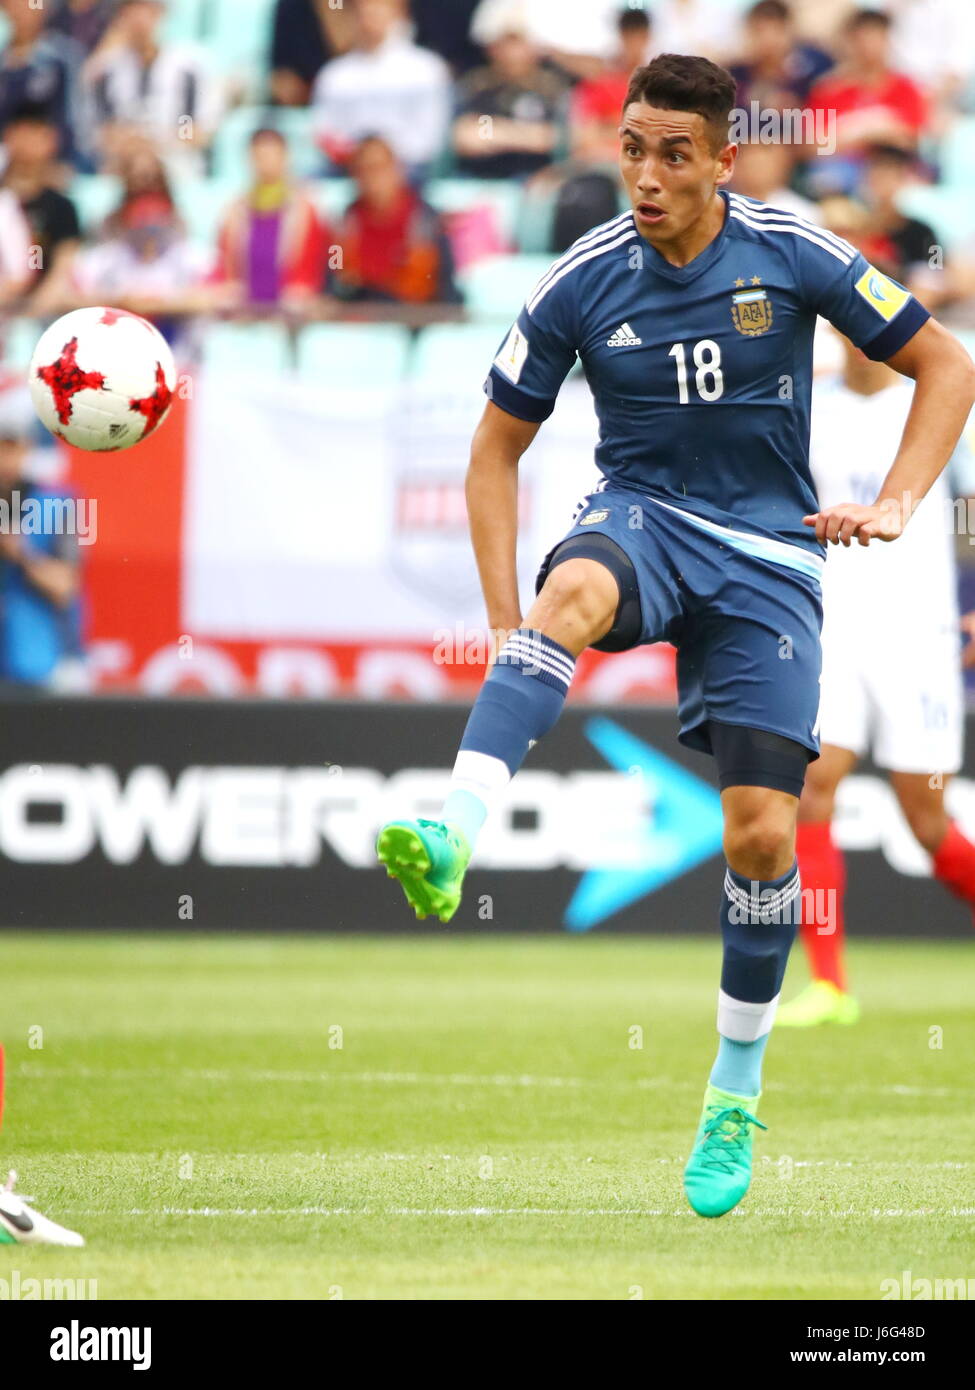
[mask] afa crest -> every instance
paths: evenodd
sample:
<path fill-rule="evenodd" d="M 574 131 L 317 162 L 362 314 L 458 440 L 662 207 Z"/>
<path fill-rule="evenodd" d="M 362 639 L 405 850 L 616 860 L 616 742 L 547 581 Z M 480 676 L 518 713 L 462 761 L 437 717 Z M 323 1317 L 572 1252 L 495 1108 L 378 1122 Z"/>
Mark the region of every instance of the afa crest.
<path fill-rule="evenodd" d="M 773 309 L 767 291 L 759 285 L 759 277 L 753 276 L 751 287 L 744 288 L 744 281 L 740 279 L 735 283 L 738 287 L 733 295 L 731 309 L 733 322 L 739 333 L 748 336 L 758 336 L 768 331 L 773 322 Z"/>

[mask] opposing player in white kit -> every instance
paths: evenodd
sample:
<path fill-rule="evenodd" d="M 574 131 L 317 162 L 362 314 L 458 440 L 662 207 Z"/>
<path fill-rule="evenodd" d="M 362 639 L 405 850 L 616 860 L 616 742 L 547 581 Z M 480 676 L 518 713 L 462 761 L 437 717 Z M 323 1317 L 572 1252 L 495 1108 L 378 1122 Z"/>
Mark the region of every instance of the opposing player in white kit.
<path fill-rule="evenodd" d="M 803 888 L 816 894 L 808 899 L 827 906 L 826 921 L 803 923 L 802 935 L 813 979 L 806 990 L 779 1010 L 779 1026 L 811 1026 L 822 1022 L 854 1023 L 859 1015 L 858 1003 L 848 991 L 843 956 L 843 859 L 829 831 L 837 787 L 868 750 L 877 766 L 886 770 L 912 833 L 932 858 L 934 874 L 953 891 L 975 906 L 975 848 L 948 817 L 944 800 L 945 783 L 961 767 L 963 747 L 961 628 L 956 595 L 952 500 L 944 472 L 918 507 L 897 546 L 831 549 L 823 577 L 824 626 L 820 718 L 821 757 L 809 765 L 800 804 L 797 849 Z M 882 362 L 870 361 L 845 337 L 843 374 L 817 388 L 812 415 L 810 463 L 821 506 L 874 497 L 911 405 L 911 385 Z"/>

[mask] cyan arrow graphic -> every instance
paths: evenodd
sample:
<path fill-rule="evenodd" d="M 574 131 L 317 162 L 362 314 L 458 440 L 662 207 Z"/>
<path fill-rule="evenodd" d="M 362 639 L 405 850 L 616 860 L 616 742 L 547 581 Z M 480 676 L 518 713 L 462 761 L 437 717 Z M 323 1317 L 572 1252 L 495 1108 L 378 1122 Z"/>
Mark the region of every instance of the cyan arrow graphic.
<path fill-rule="evenodd" d="M 585 734 L 610 765 L 621 770 L 640 769 L 647 791 L 652 814 L 642 827 L 641 864 L 633 869 L 589 869 L 579 882 L 566 911 L 565 924 L 570 931 L 587 931 L 629 904 L 650 893 L 716 853 L 721 848 L 723 824 L 720 796 L 716 790 L 609 719 L 599 717 L 586 721 Z"/>

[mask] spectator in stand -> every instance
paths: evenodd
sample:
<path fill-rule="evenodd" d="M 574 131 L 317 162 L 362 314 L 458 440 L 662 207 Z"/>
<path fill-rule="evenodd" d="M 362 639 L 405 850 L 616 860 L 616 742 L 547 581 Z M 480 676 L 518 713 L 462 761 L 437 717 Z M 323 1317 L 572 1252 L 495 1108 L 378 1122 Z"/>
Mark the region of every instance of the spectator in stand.
<path fill-rule="evenodd" d="M 97 47 L 115 16 L 119 0 L 53 0 L 54 7 L 49 20 L 49 30 L 69 36 L 87 56 Z"/>
<path fill-rule="evenodd" d="M 444 149 L 450 123 L 450 73 L 442 58 L 413 44 L 409 38 L 408 9 L 401 0 L 358 0 L 355 15 L 355 44 L 350 52 L 327 63 L 315 83 L 312 100 L 319 143 L 335 167 L 344 168 L 360 140 L 371 133 L 383 136 L 413 179 L 421 180 Z"/>
<path fill-rule="evenodd" d="M 27 0 L 0 0 L 0 13 L 6 16 L 10 29 L 6 46 L 0 54 L 0 127 L 4 126 L 13 112 L 28 103 L 43 105 L 56 125 L 59 137 L 59 158 L 84 165 L 86 152 L 79 137 L 84 125 L 79 118 L 78 75 L 84 51 L 64 34 L 45 31 L 46 9 L 27 4 Z"/>
<path fill-rule="evenodd" d="M 573 90 L 570 112 L 570 127 L 572 154 L 575 159 L 591 163 L 615 166 L 618 158 L 620 116 L 631 76 L 635 68 L 649 62 L 652 27 L 650 15 L 643 9 L 627 8 L 620 11 L 617 19 L 618 49 L 607 71 L 597 76 L 581 80 Z"/>
<path fill-rule="evenodd" d="M 858 7 L 857 0 L 790 0 L 798 34 L 803 39 L 832 53 L 844 25 Z"/>
<path fill-rule="evenodd" d="M 824 50 L 797 38 L 792 10 L 785 0 L 757 0 L 746 13 L 743 30 L 743 57 L 729 67 L 737 83 L 737 106 L 748 109 L 754 100 L 763 110 L 802 108 L 807 101 L 811 87 L 833 67 L 833 57 Z"/>
<path fill-rule="evenodd" d="M 167 167 L 152 140 L 134 131 L 119 145 L 115 171 L 121 184 L 121 195 L 117 207 L 108 216 L 100 232 L 101 237 L 116 234 L 121 226 L 120 215 L 128 203 L 143 193 L 160 193 L 172 203 L 174 199 Z"/>
<path fill-rule="evenodd" d="M 162 44 L 158 31 L 165 14 L 166 0 L 120 0 L 119 12 L 86 66 L 85 77 L 90 120 L 93 124 L 102 161 L 111 166 L 121 142 L 135 130 L 151 138 L 173 163 L 178 163 L 186 173 L 199 173 L 203 167 L 203 153 L 216 128 L 222 103 L 221 88 L 204 51 L 193 44 Z"/>
<path fill-rule="evenodd" d="M 329 284 L 339 298 L 406 303 L 458 303 L 462 300 L 453 278 L 453 260 L 443 221 L 408 182 L 389 142 L 375 135 L 362 141 L 353 158 L 351 167 L 358 194 L 338 225 L 337 240 L 342 258 Z"/>
<path fill-rule="evenodd" d="M 496 11 L 496 24 L 482 26 L 481 35 L 489 56 L 489 65 L 474 70 L 459 84 L 453 138 L 459 172 L 487 178 L 516 178 L 529 175 L 551 163 L 566 111 L 566 84 L 555 73 L 540 66 L 540 53 L 532 40 L 525 19 L 514 9 Z"/>
<path fill-rule="evenodd" d="M 41 688 L 59 685 L 68 663 L 77 664 L 80 657 L 79 608 L 80 574 L 78 536 L 54 520 L 65 516 L 64 504 L 75 500 L 32 481 L 27 472 L 36 422 L 28 390 L 22 383 L 0 382 L 0 499 L 8 516 L 25 517 L 25 503 L 41 502 L 40 515 L 47 518 L 41 529 L 23 535 L 11 527 L 0 528 L 0 681 Z"/>
<path fill-rule="evenodd" d="M 904 284 L 930 309 L 936 309 L 950 297 L 949 280 L 945 273 L 943 246 L 930 224 L 901 212 L 899 202 L 906 189 L 917 180 L 917 161 L 911 153 L 897 146 L 877 145 L 868 152 L 861 194 L 868 210 L 869 220 L 861 236 L 860 247 L 871 264 Z"/>
<path fill-rule="evenodd" d="M 18 199 L 12 191 L 0 188 L 0 311 L 20 300 L 28 291 L 33 278 L 32 257 L 32 243 L 29 225 L 21 209 Z"/>
<path fill-rule="evenodd" d="M 523 24 L 549 64 L 561 70 L 572 80 L 598 76 L 612 59 L 616 45 L 616 20 L 621 0 L 588 0 L 584 3 L 568 4 L 563 0 L 481 0 L 471 22 L 471 37 L 477 44 L 486 45 L 489 33 L 496 32 L 500 24 L 514 22 Z"/>
<path fill-rule="evenodd" d="M 157 325 L 180 358 L 193 354 L 195 315 L 222 306 L 227 293 L 223 287 L 212 284 L 212 259 L 189 241 L 171 198 L 163 191 L 145 191 L 127 196 L 116 213 L 106 220 L 102 239 L 76 256 L 70 279 L 70 302 L 61 308 L 107 303 L 147 317 Z"/>
<path fill-rule="evenodd" d="M 927 120 L 927 104 L 923 93 L 914 81 L 891 67 L 891 21 L 887 13 L 861 8 L 853 14 L 844 28 L 845 60 L 832 72 L 815 84 L 809 96 L 810 107 L 827 115 L 835 113 L 837 153 L 851 162 L 858 173 L 865 150 L 872 143 L 884 143 L 914 150 Z"/>
<path fill-rule="evenodd" d="M 817 223 L 821 220 L 819 210 L 815 203 L 794 191 L 791 185 L 798 153 L 795 147 L 784 144 L 753 142 L 740 145 L 730 188 L 737 192 Z"/>
<path fill-rule="evenodd" d="M 653 0 L 652 7 L 657 52 L 699 54 L 720 63 L 726 63 L 738 46 L 738 16 L 725 0 Z"/>
<path fill-rule="evenodd" d="M 216 278 L 230 286 L 233 298 L 243 306 L 300 305 L 320 292 L 326 272 L 328 237 L 314 204 L 290 177 L 287 143 L 279 130 L 264 127 L 253 133 L 249 144 L 253 178 L 249 191 L 230 207 L 220 229 Z"/>
<path fill-rule="evenodd" d="M 448 64 L 456 79 L 484 62 L 483 49 L 470 38 L 471 19 L 480 0 L 412 0 L 411 9 L 414 28 L 414 41 L 421 46 L 439 54 Z"/>
<path fill-rule="evenodd" d="M 29 305 L 30 312 L 43 314 L 46 308 L 44 286 L 66 275 L 81 243 L 80 225 L 74 203 L 58 187 L 56 156 L 58 141 L 58 128 L 43 106 L 27 106 L 12 115 L 3 132 L 3 149 L 5 164 L 2 183 L 17 199 L 30 228 L 31 260 L 34 273 Z"/>
<path fill-rule="evenodd" d="M 314 80 L 327 62 L 349 49 L 353 40 L 353 13 L 351 7 L 337 7 L 329 0 L 277 0 L 273 18 L 271 45 L 269 89 L 272 100 L 277 104 L 292 107 L 307 107 Z"/>

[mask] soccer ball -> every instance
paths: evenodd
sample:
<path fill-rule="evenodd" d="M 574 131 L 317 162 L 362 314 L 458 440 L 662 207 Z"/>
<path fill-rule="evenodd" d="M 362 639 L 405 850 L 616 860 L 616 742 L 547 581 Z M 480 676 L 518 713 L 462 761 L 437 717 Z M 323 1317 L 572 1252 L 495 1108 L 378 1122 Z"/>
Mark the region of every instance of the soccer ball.
<path fill-rule="evenodd" d="M 29 385 L 36 413 L 48 430 L 77 448 L 93 451 L 111 451 L 129 448 L 155 431 L 168 414 L 177 380 L 173 354 L 159 331 L 145 319 L 117 308 L 96 307 L 76 310 L 61 317 L 43 333 L 35 349 L 29 366 Z"/>

